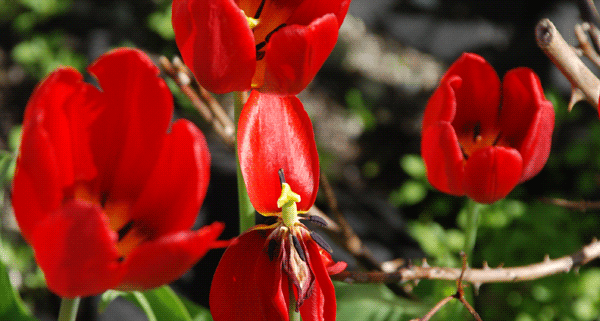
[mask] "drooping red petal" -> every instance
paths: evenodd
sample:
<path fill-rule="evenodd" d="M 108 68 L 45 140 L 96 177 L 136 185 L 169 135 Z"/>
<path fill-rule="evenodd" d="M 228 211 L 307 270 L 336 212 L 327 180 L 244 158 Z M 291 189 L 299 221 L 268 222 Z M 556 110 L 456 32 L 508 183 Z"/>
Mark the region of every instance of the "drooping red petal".
<path fill-rule="evenodd" d="M 338 23 L 338 28 L 341 26 L 346 15 L 351 1 L 349 0 L 332 0 L 328 1 L 312 0 L 304 0 L 300 6 L 296 9 L 290 18 L 286 22 L 287 25 L 297 24 L 302 25 L 309 25 L 314 20 L 327 14 L 332 13 L 335 15 Z"/>
<path fill-rule="evenodd" d="M 519 150 L 523 160 L 523 172 L 520 182 L 526 181 L 537 174 L 544 167 L 550 152 L 555 113 L 552 104 L 545 97 L 538 77 L 533 71 L 527 68 L 515 68 L 506 73 L 503 82 L 503 99 L 500 122 L 503 137 L 512 146 Z"/>
<path fill-rule="evenodd" d="M 123 290 L 144 290 L 156 287 L 174 281 L 188 270 L 213 247 L 213 243 L 223 231 L 224 223 L 216 222 L 195 231 L 182 231 L 162 236 L 157 239 L 143 242 L 128 255 L 123 263 L 126 271 L 123 281 L 118 287 Z"/>
<path fill-rule="evenodd" d="M 207 190 L 210 174 L 210 154 L 204 136 L 197 127 L 187 120 L 178 120 L 173 125 L 171 132 L 166 139 L 156 166 L 136 204 L 131 210 L 131 219 L 141 224 L 157 236 L 181 230 L 187 230 L 193 225 Z"/>
<path fill-rule="evenodd" d="M 274 33 L 265 49 L 266 53 L 264 58 L 266 63 L 264 81 L 260 91 L 273 92 L 281 94 L 294 95 L 300 92 L 307 86 L 317 73 L 333 49 L 337 40 L 338 32 L 337 17 L 333 14 L 329 14 L 317 19 L 307 26 L 295 25 L 287 26 Z"/>
<path fill-rule="evenodd" d="M 463 186 L 464 173 L 463 156 L 453 128 L 448 122 L 440 122 L 430 126 L 423 132 L 421 144 L 421 152 L 426 168 L 428 180 L 435 188 L 445 193 L 459 196 L 465 193 Z"/>
<path fill-rule="evenodd" d="M 467 196 L 480 203 L 489 204 L 505 197 L 517 184 L 521 178 L 522 168 L 522 159 L 519 153 L 516 149 L 498 146 L 494 147 L 490 146 L 475 151 L 466 162 L 464 176 L 464 189 Z"/>
<path fill-rule="evenodd" d="M 443 84 L 446 80 L 458 75 L 462 80 L 462 84 L 455 92 L 457 107 L 456 114 L 452 124 L 456 130 L 458 136 L 462 136 L 460 132 L 465 126 L 469 127 L 479 123 L 482 130 L 491 129 L 495 128 L 498 120 L 498 115 L 500 104 L 500 80 L 493 67 L 480 56 L 470 53 L 464 53 L 448 70 L 441 81 Z"/>
<path fill-rule="evenodd" d="M 64 297 L 88 296 L 98 294 L 119 284 L 123 276 L 123 269 L 119 260 L 119 254 L 116 248 L 117 234 L 109 228 L 107 220 L 99 206 L 74 200 L 66 204 L 38 224 L 33 233 L 33 240 L 32 244 L 35 251 L 36 261 L 44 272 L 49 289 L 58 295 Z"/>
<path fill-rule="evenodd" d="M 462 80 L 459 76 L 453 75 L 439 85 L 429 100 L 423 115 L 422 128 L 422 133 L 429 127 L 441 121 L 452 123 L 456 114 L 457 103 L 455 94 L 462 84 Z"/>
<path fill-rule="evenodd" d="M 276 204 L 281 192 L 281 185 L 278 173 L 279 169 L 283 169 L 286 181 L 294 192 L 301 196 L 301 200 L 297 205 L 300 211 L 307 211 L 314 202 L 317 194 L 319 175 L 319 163 L 312 125 L 310 120 L 298 98 L 294 96 L 280 96 L 253 91 L 243 109 L 238 124 L 238 150 L 241 168 L 251 202 L 256 210 L 260 213 L 275 213 L 280 211 Z"/>
<path fill-rule="evenodd" d="M 138 50 L 120 48 L 104 55 L 89 67 L 89 72 L 97 77 L 103 92 L 103 101 L 96 118 L 90 129 L 90 143 L 101 181 L 101 192 L 108 192 L 108 201 L 130 201 L 138 196 L 156 163 L 173 111 L 173 98 L 164 80 L 158 77 L 159 70 L 145 54 Z"/>
<path fill-rule="evenodd" d="M 306 241 L 305 244 L 308 254 L 307 256 L 310 262 L 310 266 L 315 276 L 315 280 L 312 292 L 308 298 L 300 308 L 301 318 L 306 321 L 335 321 L 336 317 L 336 305 L 335 290 L 325 264 L 322 259 L 319 246 L 313 241 Z"/>
<path fill-rule="evenodd" d="M 233 0 L 177 0 L 173 2 L 172 19 L 176 42 L 185 63 L 192 70 L 200 85 L 215 93 L 224 93 L 234 91 L 241 91 L 249 89 L 256 66 L 256 52 L 254 38 L 245 15 Z"/>
<path fill-rule="evenodd" d="M 276 256 L 272 262 L 264 251 L 264 245 L 266 238 L 263 231 L 250 230 L 240 236 L 230 245 L 222 256 L 212 281 L 209 300 L 212 317 L 216 321 L 243 320 L 253 321 L 272 320 L 287 320 L 287 304 L 284 296 L 277 287 L 282 283 L 281 262 Z M 266 295 L 266 298 L 261 298 L 260 295 Z M 263 305 L 263 301 L 267 301 L 267 305 Z"/>

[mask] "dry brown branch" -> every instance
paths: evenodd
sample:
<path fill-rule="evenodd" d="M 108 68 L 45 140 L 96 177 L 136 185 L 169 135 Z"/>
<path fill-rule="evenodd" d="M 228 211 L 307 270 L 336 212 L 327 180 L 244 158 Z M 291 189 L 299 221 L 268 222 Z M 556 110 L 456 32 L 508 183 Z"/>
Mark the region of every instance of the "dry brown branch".
<path fill-rule="evenodd" d="M 577 210 L 582 212 L 586 212 L 588 210 L 596 210 L 600 209 L 600 201 L 572 201 L 563 199 L 555 198 L 542 198 L 541 201 L 550 204 L 558 206 L 572 210 Z"/>
<path fill-rule="evenodd" d="M 569 110 L 578 101 L 584 97 L 594 108 L 598 108 L 598 104 L 600 92 L 600 81 L 585 65 L 572 47 L 568 45 L 562 36 L 551 21 L 547 19 L 543 19 L 536 25 L 536 40 L 538 45 L 559 69 L 572 85 L 574 92 L 569 106 Z"/>
<path fill-rule="evenodd" d="M 159 60 L 161 67 L 164 71 L 177 85 L 180 89 L 188 98 L 200 115 L 211 125 L 213 129 L 228 147 L 234 148 L 235 142 L 234 128 L 233 123 L 219 103 L 208 92 L 204 90 L 204 94 L 198 94 L 203 92 L 199 85 L 195 90 L 191 85 L 196 82 L 183 63 L 178 59 L 174 59 L 173 64 L 166 57 L 162 56 Z"/>
<path fill-rule="evenodd" d="M 585 56 L 591 61 L 598 67 L 600 68 L 600 56 L 596 51 L 593 44 L 591 43 L 587 33 L 593 34 L 591 35 L 597 34 L 597 29 L 596 27 L 587 23 L 579 24 L 575 25 L 574 31 L 579 43 L 579 46 Z M 596 31 L 591 31 L 595 29 Z"/>
<path fill-rule="evenodd" d="M 471 283 L 477 288 L 482 284 L 487 283 L 518 282 L 538 279 L 563 272 L 568 272 L 595 259 L 600 258 L 600 244 L 599 240 L 593 240 L 590 244 L 586 245 L 579 251 L 570 255 L 555 259 L 546 258 L 541 262 L 529 265 L 517 267 L 506 267 L 490 268 L 485 261 L 482 269 L 468 268 L 464 273 L 463 280 Z M 424 259 L 422 266 L 408 266 L 391 273 L 375 272 L 344 271 L 331 277 L 332 279 L 351 283 L 396 283 L 402 281 L 406 281 L 426 279 L 443 280 L 457 280 L 460 276 L 462 269 L 442 267 L 430 267 Z"/>
<path fill-rule="evenodd" d="M 465 298 L 464 294 L 464 290 L 462 282 L 463 280 L 464 274 L 467 268 L 467 258 L 465 253 L 461 251 L 462 261 L 462 266 L 460 275 L 457 281 L 457 289 L 456 293 L 445 298 L 440 301 L 422 318 L 418 319 L 418 321 L 427 321 L 431 319 L 443 306 L 453 299 L 456 299 L 460 301 L 477 321 L 483 321 L 479 315 L 475 310 L 468 302 Z"/>
<path fill-rule="evenodd" d="M 339 209 L 337 199 L 327 178 L 324 174 L 321 174 L 320 183 L 321 181 L 321 187 L 324 192 L 330 209 L 333 214 L 335 220 L 338 224 L 339 228 L 336 232 L 340 242 L 349 253 L 355 257 L 362 266 L 369 270 L 383 271 L 381 264 L 374 258 L 369 250 L 354 231 Z"/>

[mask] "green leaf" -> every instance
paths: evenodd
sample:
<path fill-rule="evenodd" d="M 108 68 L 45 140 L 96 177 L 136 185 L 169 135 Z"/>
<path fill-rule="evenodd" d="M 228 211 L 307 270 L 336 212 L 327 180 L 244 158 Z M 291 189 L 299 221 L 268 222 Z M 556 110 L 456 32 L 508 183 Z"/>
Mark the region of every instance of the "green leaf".
<path fill-rule="evenodd" d="M 376 284 L 348 284 L 337 282 L 333 282 L 336 288 L 337 308 L 337 320 L 370 321 L 375 321 L 379 320 L 383 321 L 408 320 L 412 318 L 420 316 L 426 313 L 426 309 L 420 303 L 412 302 L 396 297 L 396 295 L 384 285 Z"/>
<path fill-rule="evenodd" d="M 211 315 L 210 310 L 202 306 L 198 305 L 191 301 L 184 298 L 180 298 L 183 304 L 184 304 L 191 316 L 193 321 L 213 321 L 213 319 Z"/>
<path fill-rule="evenodd" d="M 0 259 L 0 320 L 6 320 L 19 321 L 23 320 L 27 321 L 36 320 L 30 313 L 21 299 L 17 292 L 12 286 L 8 274 L 8 270 L 4 264 Z"/>
<path fill-rule="evenodd" d="M 201 307 L 196 306 L 191 302 L 186 302 L 177 295 L 169 286 L 166 285 L 155 289 L 143 292 L 134 291 L 132 292 L 126 292 L 110 290 L 105 292 L 102 296 L 98 308 L 99 313 L 102 313 L 111 302 L 118 297 L 122 297 L 138 306 L 146 315 L 149 321 L 159 321 L 163 320 L 174 321 L 209 321 L 211 320 L 209 311 Z"/>

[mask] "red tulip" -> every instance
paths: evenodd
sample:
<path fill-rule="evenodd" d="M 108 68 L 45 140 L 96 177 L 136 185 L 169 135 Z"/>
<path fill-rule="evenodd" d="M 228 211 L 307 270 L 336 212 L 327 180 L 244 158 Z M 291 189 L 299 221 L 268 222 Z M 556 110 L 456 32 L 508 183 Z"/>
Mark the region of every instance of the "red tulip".
<path fill-rule="evenodd" d="M 175 280 L 191 267 L 211 248 L 223 229 L 223 224 L 216 223 L 195 231 L 190 231 L 205 195 L 209 179 L 210 155 L 203 135 L 193 124 L 181 119 L 170 126 L 173 109 L 172 97 L 164 81 L 158 77 L 159 71 L 141 50 L 118 49 L 104 55 L 88 68 L 96 78 L 102 90 L 83 82 L 82 75 L 72 68 L 61 68 L 48 75 L 35 90 L 26 108 L 20 152 L 13 184 L 12 200 L 17 221 L 25 238 L 33 247 L 38 264 L 44 272 L 49 289 L 63 297 L 90 296 L 109 289 L 140 290 L 152 288 Z"/>
<path fill-rule="evenodd" d="M 533 177 L 543 168 L 549 155 L 554 124 L 554 110 L 552 104 L 545 99 L 539 79 L 534 72 L 527 68 L 516 68 L 506 73 L 502 83 L 493 69 L 482 57 L 466 52 L 451 66 L 442 79 L 438 88 L 428 102 L 423 119 L 421 149 L 429 181 L 437 190 L 454 195 L 466 195 L 479 203 L 492 203 L 506 196 L 516 185 Z"/>
<path fill-rule="evenodd" d="M 300 101 L 294 96 L 286 97 L 260 93 L 253 91 L 240 116 L 238 132 L 238 149 L 241 168 L 251 202 L 259 213 L 274 218 L 275 223 L 268 225 L 260 225 L 243 234 L 230 245 L 221 259 L 213 278 L 210 295 L 210 307 L 214 321 L 229 320 L 288 320 L 290 294 L 294 295 L 296 307 L 304 321 L 321 320 L 335 320 L 336 305 L 334 288 L 329 275 L 341 272 L 347 265 L 343 262 L 334 263 L 329 253 L 330 249 L 320 236 L 310 231 L 300 220 L 305 219 L 324 224 L 321 219 L 303 214 L 313 205 L 317 191 L 319 174 L 318 157 L 311 123 Z"/>
<path fill-rule="evenodd" d="M 282 1 L 268 0 L 174 0 L 172 10 L 172 21 L 176 41 L 184 61 L 192 70 L 200 85 L 215 93 L 222 93 L 247 90 L 253 88 L 268 92 L 293 95 L 298 93 L 305 88 L 315 75 L 333 49 L 337 40 L 338 30 L 344 19 L 351 0 L 286 0 Z"/>

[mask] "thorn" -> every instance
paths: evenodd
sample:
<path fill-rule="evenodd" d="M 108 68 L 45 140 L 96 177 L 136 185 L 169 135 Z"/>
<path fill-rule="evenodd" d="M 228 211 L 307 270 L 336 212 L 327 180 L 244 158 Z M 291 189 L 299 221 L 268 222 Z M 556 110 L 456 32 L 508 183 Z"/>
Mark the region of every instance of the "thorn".
<path fill-rule="evenodd" d="M 483 264 L 483 270 L 490 270 L 490 268 L 487 261 L 484 261 Z"/>
<path fill-rule="evenodd" d="M 594 243 L 598 242 L 598 239 L 595 237 L 592 238 L 592 243 Z"/>
<path fill-rule="evenodd" d="M 481 282 L 476 282 L 478 283 L 473 283 L 473 288 L 476 296 L 480 295 L 479 294 L 479 290 L 482 284 Z"/>
<path fill-rule="evenodd" d="M 500 263 L 496 268 L 497 269 L 499 269 L 503 267 L 504 265 L 504 263 Z"/>
<path fill-rule="evenodd" d="M 544 257 L 544 262 L 549 262 L 550 261 L 550 257 L 549 254 L 546 254 Z"/>
<path fill-rule="evenodd" d="M 415 287 L 419 284 L 421 280 L 419 279 L 415 279 L 413 282 Z"/>
<path fill-rule="evenodd" d="M 426 258 L 423 258 L 421 266 L 424 268 L 428 268 L 431 266 L 428 263 Z"/>
<path fill-rule="evenodd" d="M 571 112 L 575 104 L 581 101 L 586 99 L 585 95 L 582 90 L 576 87 L 572 87 L 571 97 L 568 106 L 568 112 Z"/>

